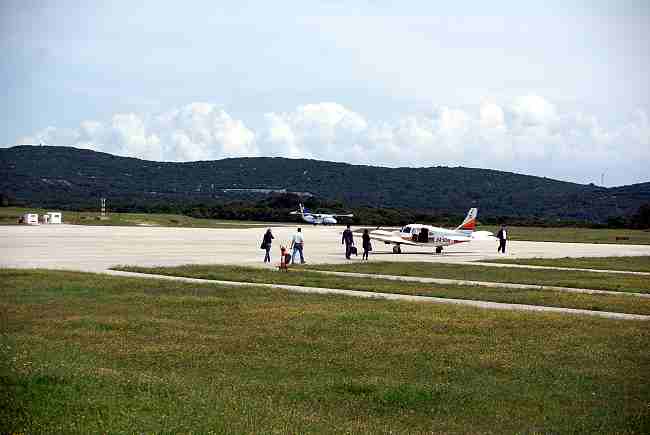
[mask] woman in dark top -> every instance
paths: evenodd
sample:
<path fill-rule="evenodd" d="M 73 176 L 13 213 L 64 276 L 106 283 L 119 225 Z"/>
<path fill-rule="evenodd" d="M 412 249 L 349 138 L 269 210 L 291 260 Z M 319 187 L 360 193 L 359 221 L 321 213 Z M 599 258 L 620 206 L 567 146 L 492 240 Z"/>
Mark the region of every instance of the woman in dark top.
<path fill-rule="evenodd" d="M 267 229 L 266 233 L 264 235 L 263 241 L 261 247 L 263 249 L 265 249 L 266 253 L 265 255 L 264 262 L 271 262 L 270 256 L 270 252 L 272 244 L 272 239 L 274 239 L 274 236 L 272 234 L 271 229 Z"/>
<path fill-rule="evenodd" d="M 368 255 L 370 250 L 371 252 L 372 248 L 369 233 L 367 229 L 365 229 L 362 236 L 362 241 L 363 253 L 362 260 L 368 260 Z"/>

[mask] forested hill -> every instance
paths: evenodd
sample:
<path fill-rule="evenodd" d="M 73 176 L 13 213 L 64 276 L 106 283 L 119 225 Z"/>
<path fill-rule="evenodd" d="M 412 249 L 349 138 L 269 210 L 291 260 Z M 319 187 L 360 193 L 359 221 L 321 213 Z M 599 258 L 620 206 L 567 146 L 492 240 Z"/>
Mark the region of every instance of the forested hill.
<path fill-rule="evenodd" d="M 68 208 L 96 206 L 100 196 L 108 197 L 111 203 L 144 207 L 148 204 L 168 203 L 182 206 L 202 203 L 207 204 L 263 193 L 228 189 L 264 189 L 308 192 L 320 198 L 337 201 L 345 207 L 381 207 L 404 208 L 436 213 L 461 214 L 471 206 L 477 206 L 484 217 L 509 216 L 601 222 L 615 216 L 628 216 L 636 212 L 642 204 L 650 202 L 650 182 L 615 188 L 605 188 L 492 170 L 459 167 L 401 168 L 388 168 L 299 159 L 271 158 L 233 158 L 220 160 L 182 163 L 158 162 L 127 158 L 88 150 L 54 146 L 17 146 L 0 149 L 0 193 L 15 202 L 33 206 Z"/>

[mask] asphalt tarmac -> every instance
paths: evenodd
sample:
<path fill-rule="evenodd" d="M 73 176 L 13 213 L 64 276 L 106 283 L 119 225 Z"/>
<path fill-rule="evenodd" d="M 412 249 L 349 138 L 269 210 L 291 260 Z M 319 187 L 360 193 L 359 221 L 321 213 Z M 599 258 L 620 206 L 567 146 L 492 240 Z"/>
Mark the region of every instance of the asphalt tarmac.
<path fill-rule="evenodd" d="M 0 267 L 62 269 L 98 272 L 116 265 L 165 266 L 188 264 L 230 264 L 263 266 L 264 251 L 259 248 L 265 228 L 241 229 L 223 229 L 147 227 L 87 226 L 60 224 L 33 226 L 0 226 Z M 504 257 L 496 253 L 497 243 L 494 239 L 460 244 L 446 248 L 441 256 L 433 254 L 433 248 L 402 246 L 402 254 L 393 254 L 391 245 L 374 241 L 370 261 L 466 262 Z M 650 255 L 650 245 L 621 245 L 510 241 L 506 256 L 510 258 L 616 256 Z M 305 259 L 309 264 L 346 262 L 341 241 L 342 226 L 329 227 L 301 225 L 305 240 Z M 280 246 L 288 245 L 296 227 L 271 227 L 275 237 L 272 252 L 272 264 L 278 263 Z M 356 244 L 361 245 L 361 237 L 355 235 Z M 350 261 L 362 261 L 360 255 Z"/>

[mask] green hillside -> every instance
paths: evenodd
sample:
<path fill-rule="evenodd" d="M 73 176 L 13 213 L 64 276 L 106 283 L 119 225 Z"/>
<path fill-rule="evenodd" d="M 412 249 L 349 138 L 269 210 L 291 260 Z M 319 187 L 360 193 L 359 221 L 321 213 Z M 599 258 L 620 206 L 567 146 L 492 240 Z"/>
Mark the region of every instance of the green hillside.
<path fill-rule="evenodd" d="M 564 182 L 545 178 L 492 170 L 458 167 L 388 168 L 300 159 L 272 158 L 233 158 L 214 161 L 179 163 L 148 161 L 75 148 L 52 146 L 17 146 L 0 150 L 0 191 L 5 202 L 35 206 L 82 209 L 97 206 L 99 197 L 108 197 L 112 208 L 130 211 L 224 204 L 234 200 L 249 199 L 259 200 L 268 197 L 268 193 L 247 189 L 269 189 L 275 191 L 307 192 L 318 198 L 350 208 L 371 207 L 406 209 L 443 215 L 461 215 L 471 206 L 479 207 L 484 218 L 510 217 L 589 222 L 606 222 L 609 218 L 634 214 L 642 204 L 650 202 L 650 182 L 615 188 L 608 188 Z"/>

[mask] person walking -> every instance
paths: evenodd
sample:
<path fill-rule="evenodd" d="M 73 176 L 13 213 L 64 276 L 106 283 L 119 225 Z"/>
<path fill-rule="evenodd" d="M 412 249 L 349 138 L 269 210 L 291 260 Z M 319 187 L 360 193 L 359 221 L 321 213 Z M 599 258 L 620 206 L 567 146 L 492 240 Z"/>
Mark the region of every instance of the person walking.
<path fill-rule="evenodd" d="M 364 231 L 362 237 L 362 243 L 363 251 L 362 260 L 368 260 L 368 255 L 371 250 L 372 250 L 372 246 L 370 240 L 368 229 L 364 229 Z"/>
<path fill-rule="evenodd" d="M 274 237 L 270 228 L 269 227 L 263 237 L 263 240 L 261 245 L 261 249 L 263 249 L 267 252 L 265 253 L 264 262 L 266 263 L 270 263 L 271 261 L 270 256 L 270 252 L 272 244 L 272 239 L 273 241 Z"/>
<path fill-rule="evenodd" d="M 300 226 L 296 232 L 293 236 L 291 245 L 292 249 L 292 256 L 291 263 L 294 264 L 295 262 L 295 258 L 296 252 L 299 252 L 301 264 L 305 264 L 303 253 L 304 240 Z"/>
<path fill-rule="evenodd" d="M 504 254 L 505 254 L 506 249 L 507 233 L 507 228 L 505 224 L 502 224 L 501 227 L 496 236 L 499 241 L 499 246 L 497 250 L 498 254 L 500 252 Z"/>
<path fill-rule="evenodd" d="M 347 225 L 347 227 L 344 231 L 342 235 L 342 244 L 345 244 L 346 249 L 345 250 L 345 255 L 346 259 L 350 259 L 351 251 L 352 246 L 354 246 L 353 234 L 350 228 L 350 225 Z"/>

